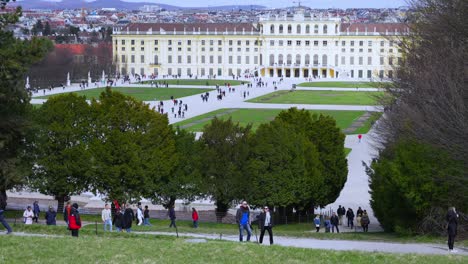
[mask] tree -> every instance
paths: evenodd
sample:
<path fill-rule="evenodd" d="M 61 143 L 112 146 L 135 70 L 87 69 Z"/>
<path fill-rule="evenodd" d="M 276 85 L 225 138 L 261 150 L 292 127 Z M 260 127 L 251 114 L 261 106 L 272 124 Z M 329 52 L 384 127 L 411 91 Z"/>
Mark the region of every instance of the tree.
<path fill-rule="evenodd" d="M 47 21 L 44 28 L 42 32 L 43 36 L 47 36 L 51 35 L 52 31 L 51 33 L 51 28 L 49 22 Z"/>
<path fill-rule="evenodd" d="M 156 112 L 143 102 L 137 101 L 133 98 L 107 88 L 101 95 L 98 100 L 93 100 L 91 106 L 93 113 L 92 140 L 90 148 L 94 158 L 93 167 L 93 190 L 107 196 L 108 200 L 131 201 L 139 200 L 150 193 L 154 192 L 155 188 L 161 179 L 169 177 L 177 161 L 173 131 L 169 125 L 167 117 Z"/>
<path fill-rule="evenodd" d="M 245 180 L 244 172 L 248 158 L 249 152 L 248 139 L 250 136 L 251 126 L 242 127 L 238 124 L 234 124 L 231 119 L 225 121 L 215 118 L 209 124 L 204 127 L 204 132 L 200 140 L 204 147 L 201 153 L 202 159 L 202 174 L 205 192 L 211 199 L 215 201 L 218 222 L 222 220 L 233 201 L 237 199 L 241 199 L 244 195 L 243 190 L 248 187 L 249 182 Z"/>
<path fill-rule="evenodd" d="M 37 189 L 41 193 L 54 196 L 58 203 L 58 211 L 62 212 L 65 199 L 72 195 L 79 194 L 84 191 L 88 190 L 91 183 L 91 174 L 90 176 L 92 158 L 89 150 L 90 136 L 88 129 L 91 123 L 91 111 L 85 97 L 80 97 L 74 94 L 65 94 L 50 98 L 43 106 L 36 111 L 34 120 L 37 125 L 34 135 L 33 150 L 35 161 L 32 174 L 29 178 L 28 183 L 33 189 Z"/>
<path fill-rule="evenodd" d="M 25 162 L 25 136 L 29 127 L 29 114 L 31 110 L 29 103 L 29 95 L 25 89 L 24 75 L 30 65 L 40 60 L 52 47 L 50 41 L 43 39 L 20 40 L 15 38 L 12 32 L 6 30 L 6 26 L 16 23 L 21 15 L 21 9 L 19 8 L 13 13 L 8 13 L 0 15 L 0 61 L 0 107 L 0 208 L 6 207 L 6 191 L 22 183 L 25 175 L 24 169 L 30 166 Z"/>

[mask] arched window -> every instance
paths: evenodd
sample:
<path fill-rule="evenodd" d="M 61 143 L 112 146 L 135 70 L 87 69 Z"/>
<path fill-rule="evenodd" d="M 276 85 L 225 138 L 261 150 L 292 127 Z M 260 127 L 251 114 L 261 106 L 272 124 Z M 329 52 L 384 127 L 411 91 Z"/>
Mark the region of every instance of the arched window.
<path fill-rule="evenodd" d="M 292 32 L 292 26 L 290 25 L 288 25 L 287 30 L 287 31 L 290 35 Z"/>
<path fill-rule="evenodd" d="M 296 57 L 296 62 L 294 62 L 298 65 L 302 64 L 301 63 L 301 55 L 297 54 Z"/>
<path fill-rule="evenodd" d="M 283 32 L 283 26 L 281 23 L 279 26 L 279 33 L 282 34 Z"/>
<path fill-rule="evenodd" d="M 316 53 L 313 57 L 313 63 L 314 65 L 318 65 L 318 56 Z"/>
<path fill-rule="evenodd" d="M 297 25 L 296 33 L 299 34 L 301 34 L 301 25 Z"/>
<path fill-rule="evenodd" d="M 308 53 L 305 57 L 305 64 L 308 65 L 310 64 L 310 56 Z"/>
<path fill-rule="evenodd" d="M 275 31 L 275 27 L 276 26 L 272 25 L 270 27 L 270 33 L 272 34 L 276 33 L 273 31 Z"/>
<path fill-rule="evenodd" d="M 328 63 L 327 59 L 327 55 L 322 55 L 322 66 L 326 66 Z"/>
<path fill-rule="evenodd" d="M 275 62 L 275 58 L 273 54 L 272 53 L 269 57 L 270 62 L 270 66 L 273 66 Z"/>
<path fill-rule="evenodd" d="M 328 34 L 328 27 L 329 26 L 325 25 L 323 27 L 323 34 Z"/>
<path fill-rule="evenodd" d="M 280 54 L 278 58 L 278 64 L 281 65 L 284 63 L 284 59 L 282 54 Z"/>
<path fill-rule="evenodd" d="M 287 56 L 287 65 L 291 65 L 292 63 L 292 56 L 293 55 L 289 54 Z"/>
<path fill-rule="evenodd" d="M 306 25 L 305 32 L 306 34 L 310 34 L 310 25 Z"/>
<path fill-rule="evenodd" d="M 315 26 L 314 24 L 314 34 L 318 34 L 319 28 L 320 27 L 316 24 Z"/>
<path fill-rule="evenodd" d="M 159 64 L 159 62 L 158 55 L 154 55 L 154 64 L 157 64 L 155 65 Z"/>

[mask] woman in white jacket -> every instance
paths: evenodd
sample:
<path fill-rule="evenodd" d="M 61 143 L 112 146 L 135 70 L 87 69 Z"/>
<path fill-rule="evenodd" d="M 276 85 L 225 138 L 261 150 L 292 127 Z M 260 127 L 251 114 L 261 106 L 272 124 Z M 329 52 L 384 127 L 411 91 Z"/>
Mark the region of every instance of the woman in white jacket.
<path fill-rule="evenodd" d="M 141 204 L 139 204 L 137 210 L 137 214 L 138 224 L 139 226 L 143 224 L 143 217 L 144 219 L 143 212 L 141 206 Z"/>
<path fill-rule="evenodd" d="M 34 213 L 33 214 L 31 206 L 28 206 L 26 210 L 24 211 L 23 215 L 24 219 L 24 223 L 27 225 L 32 225 L 33 221 Z"/>

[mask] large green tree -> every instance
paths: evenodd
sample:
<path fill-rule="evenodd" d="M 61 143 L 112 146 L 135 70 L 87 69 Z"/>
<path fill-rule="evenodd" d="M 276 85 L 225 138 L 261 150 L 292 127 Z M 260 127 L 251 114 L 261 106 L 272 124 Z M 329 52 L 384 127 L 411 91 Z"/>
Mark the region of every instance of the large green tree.
<path fill-rule="evenodd" d="M 92 157 L 89 150 L 90 136 L 89 129 L 91 122 L 91 109 L 86 101 L 85 97 L 80 97 L 74 94 L 65 94 L 50 98 L 42 107 L 35 111 L 34 120 L 37 127 L 34 131 L 34 141 L 32 145 L 35 161 L 33 168 L 33 172 L 28 181 L 29 185 L 33 188 L 44 194 L 54 196 L 58 202 L 58 211 L 62 210 L 65 199 L 71 195 L 78 194 L 89 189 L 91 182 L 90 174 Z"/>
<path fill-rule="evenodd" d="M 30 65 L 42 59 L 45 54 L 52 48 L 52 44 L 48 40 L 35 38 L 28 40 L 20 40 L 15 38 L 12 32 L 7 30 L 7 26 L 16 23 L 21 15 L 21 9 L 19 8 L 13 13 L 0 14 L 0 128 L 0 208 L 6 207 L 6 191 L 22 183 L 26 173 L 24 169 L 30 166 L 24 163 L 24 157 L 26 153 L 24 150 L 26 140 L 25 137 L 29 127 L 28 116 L 31 110 L 29 94 L 25 89 L 25 75 Z"/>

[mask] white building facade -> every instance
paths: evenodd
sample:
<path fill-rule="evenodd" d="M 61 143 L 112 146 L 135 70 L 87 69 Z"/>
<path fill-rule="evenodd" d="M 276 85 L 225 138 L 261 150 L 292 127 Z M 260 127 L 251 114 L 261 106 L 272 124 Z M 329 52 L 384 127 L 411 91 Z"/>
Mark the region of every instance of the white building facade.
<path fill-rule="evenodd" d="M 337 18 L 313 17 L 304 13 L 286 16 L 263 16 L 257 24 L 243 23 L 239 24 L 223 23 L 189 24 L 141 23 L 130 24 L 124 27 L 114 28 L 113 41 L 114 58 L 119 71 L 123 74 L 160 75 L 177 75 L 183 77 L 221 77 L 250 75 L 291 78 L 345 78 L 356 79 L 389 78 L 394 77 L 393 67 L 401 61 L 401 52 L 399 45 L 402 36 L 408 33 L 408 29 L 402 24 L 344 24 Z"/>

